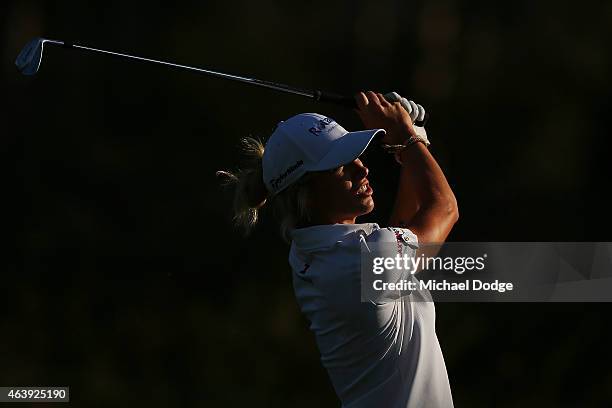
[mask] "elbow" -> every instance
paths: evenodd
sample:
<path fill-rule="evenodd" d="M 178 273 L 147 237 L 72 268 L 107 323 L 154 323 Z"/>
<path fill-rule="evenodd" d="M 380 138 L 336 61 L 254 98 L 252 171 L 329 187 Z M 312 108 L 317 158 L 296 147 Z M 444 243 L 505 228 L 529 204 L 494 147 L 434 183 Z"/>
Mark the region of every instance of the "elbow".
<path fill-rule="evenodd" d="M 437 202 L 433 203 L 432 207 L 435 208 L 438 215 L 438 220 L 447 224 L 451 227 L 458 221 L 459 217 L 459 211 L 457 202 L 455 197 L 452 194 L 450 197 L 446 197 L 442 199 L 438 199 Z"/>
<path fill-rule="evenodd" d="M 451 228 L 458 221 L 459 217 L 459 213 L 458 206 L 456 201 L 453 197 L 448 199 L 442 200 L 436 203 L 435 207 L 437 210 L 438 217 L 437 217 L 440 222 L 444 222 L 446 224 Z"/>
<path fill-rule="evenodd" d="M 447 206 L 448 210 L 448 214 L 449 218 L 453 225 L 459 220 L 459 211 L 458 204 L 456 199 L 453 195 Z"/>
<path fill-rule="evenodd" d="M 441 197 L 429 203 L 423 205 L 422 209 L 432 214 L 438 222 L 443 223 L 451 227 L 459 220 L 459 211 L 457 202 L 455 197 L 453 195 L 443 198 Z"/>

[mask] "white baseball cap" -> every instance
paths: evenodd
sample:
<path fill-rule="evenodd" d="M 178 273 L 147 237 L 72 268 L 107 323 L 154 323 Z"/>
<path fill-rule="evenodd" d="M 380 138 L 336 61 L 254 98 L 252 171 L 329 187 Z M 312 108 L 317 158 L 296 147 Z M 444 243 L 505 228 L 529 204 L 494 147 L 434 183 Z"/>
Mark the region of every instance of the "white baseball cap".
<path fill-rule="evenodd" d="M 266 144 L 263 157 L 263 177 L 267 190 L 272 194 L 277 194 L 295 182 L 307 172 L 329 170 L 351 162 L 361 155 L 375 136 L 381 132 L 385 133 L 384 129 L 375 129 L 353 132 L 349 132 L 331 118 L 315 113 L 301 113 L 279 123 Z"/>

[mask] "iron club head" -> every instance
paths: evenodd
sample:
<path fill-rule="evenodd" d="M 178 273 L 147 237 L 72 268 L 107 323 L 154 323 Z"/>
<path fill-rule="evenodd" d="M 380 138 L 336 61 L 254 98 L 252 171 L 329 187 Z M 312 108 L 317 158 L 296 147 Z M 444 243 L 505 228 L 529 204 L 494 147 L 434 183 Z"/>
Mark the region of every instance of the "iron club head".
<path fill-rule="evenodd" d="M 33 75 L 37 73 L 39 69 L 42 60 L 44 44 L 47 42 L 56 44 L 63 45 L 63 42 L 41 38 L 35 38 L 27 43 L 17 57 L 15 64 L 22 74 L 27 75 Z"/>

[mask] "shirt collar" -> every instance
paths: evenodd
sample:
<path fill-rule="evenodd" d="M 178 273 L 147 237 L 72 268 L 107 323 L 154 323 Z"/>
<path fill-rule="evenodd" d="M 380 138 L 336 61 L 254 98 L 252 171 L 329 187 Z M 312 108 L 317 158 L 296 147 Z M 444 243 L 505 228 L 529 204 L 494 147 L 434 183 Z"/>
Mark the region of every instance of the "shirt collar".
<path fill-rule="evenodd" d="M 364 231 L 368 235 L 380 227 L 375 223 L 364 223 L 362 224 L 336 224 L 320 225 L 303 228 L 295 229 L 291 233 L 293 244 L 302 250 L 307 252 L 331 247 L 348 236 L 350 234 L 360 230 Z"/>

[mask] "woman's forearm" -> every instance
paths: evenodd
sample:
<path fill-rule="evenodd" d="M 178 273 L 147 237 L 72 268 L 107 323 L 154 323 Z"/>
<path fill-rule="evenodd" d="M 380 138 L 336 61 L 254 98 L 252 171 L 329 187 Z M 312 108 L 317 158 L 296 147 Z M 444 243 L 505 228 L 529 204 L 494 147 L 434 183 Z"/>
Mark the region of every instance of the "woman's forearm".
<path fill-rule="evenodd" d="M 443 242 L 458 218 L 458 206 L 454 195 L 440 167 L 427 148 L 421 143 L 416 143 L 402 150 L 400 157 L 402 163 L 398 192 L 389 225 L 411 228 L 417 235 L 421 234 L 420 240 L 431 242 Z"/>
<path fill-rule="evenodd" d="M 424 145 L 418 142 L 403 149 L 400 155 L 402 166 L 397 196 L 390 220 L 390 225 L 409 228 L 418 236 L 420 242 L 443 242 L 458 218 L 457 204 L 453 193 L 440 167 Z M 414 128 L 408 111 L 398 101 L 391 103 L 386 100 L 382 94 L 369 91 L 356 94 L 357 111 L 366 129 L 382 128 L 386 131 L 381 142 L 391 145 L 403 144 L 412 136 L 418 136 Z"/>

